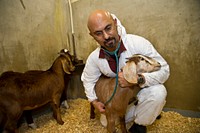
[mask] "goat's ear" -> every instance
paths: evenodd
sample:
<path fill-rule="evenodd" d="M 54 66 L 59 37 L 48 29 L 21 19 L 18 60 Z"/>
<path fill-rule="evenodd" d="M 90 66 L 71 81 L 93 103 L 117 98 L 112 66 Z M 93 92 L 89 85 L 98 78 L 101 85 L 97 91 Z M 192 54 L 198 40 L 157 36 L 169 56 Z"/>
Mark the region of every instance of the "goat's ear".
<path fill-rule="evenodd" d="M 123 68 L 123 74 L 125 79 L 130 83 L 136 84 L 137 82 L 136 66 L 135 62 L 131 61 L 127 62 L 125 66 Z"/>
<path fill-rule="evenodd" d="M 136 65 L 139 60 L 139 58 L 134 56 L 131 57 L 125 59 L 129 60 L 127 62 L 131 61 L 136 63 Z"/>
<path fill-rule="evenodd" d="M 69 67 L 66 60 L 61 60 L 62 66 L 64 68 L 62 69 L 66 72 L 64 73 L 71 74 L 70 69 L 69 71 Z"/>

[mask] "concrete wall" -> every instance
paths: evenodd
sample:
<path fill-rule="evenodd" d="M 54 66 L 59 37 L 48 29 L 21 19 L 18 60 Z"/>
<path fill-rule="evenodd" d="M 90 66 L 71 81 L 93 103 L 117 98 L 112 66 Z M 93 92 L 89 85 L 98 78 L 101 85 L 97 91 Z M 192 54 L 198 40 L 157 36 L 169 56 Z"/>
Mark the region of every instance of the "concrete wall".
<path fill-rule="evenodd" d="M 168 90 L 168 94 L 166 107 L 187 110 L 200 111 L 200 86 L 199 88 L 200 77 L 200 0 L 126 0 L 72 0 L 73 13 L 75 33 L 75 43 L 77 58 L 85 61 L 90 53 L 96 48 L 96 42 L 89 36 L 86 24 L 89 13 L 95 9 L 106 9 L 118 16 L 122 23 L 126 28 L 128 33 L 140 35 L 148 39 L 156 48 L 162 56 L 166 59 L 170 66 L 171 70 L 171 75 L 169 79 L 165 84 Z M 73 50 L 70 35 L 69 7 L 68 6 L 67 0 L 33 0 L 23 0 L 24 4 L 26 8 L 24 9 L 20 1 L 6 0 L 0 0 L 0 72 L 8 70 L 23 71 L 30 69 L 47 69 L 55 58 L 57 51 L 64 47 Z"/>
<path fill-rule="evenodd" d="M 52 63 L 57 56 L 57 54 L 62 48 L 69 47 L 69 43 L 68 34 L 70 30 L 69 25 L 69 15 L 68 10 L 66 5 L 68 5 L 65 0 L 20 0 L 4 0 L 0 0 L 0 62 L 0 72 L 7 71 L 5 70 L 24 71 L 30 69 L 41 69 L 45 70 L 49 68 Z"/>
<path fill-rule="evenodd" d="M 78 52 L 82 58 L 86 59 L 89 53 L 95 48 L 96 44 L 93 40 L 88 34 L 88 31 L 86 26 L 87 22 L 87 17 L 90 12 L 95 9 L 106 9 L 118 16 L 122 23 L 126 28 L 128 33 L 140 35 L 146 38 L 151 41 L 161 55 L 166 59 L 170 66 L 171 70 L 171 75 L 169 79 L 165 84 L 167 88 L 168 92 L 167 102 L 166 107 L 171 108 L 176 108 L 180 109 L 189 110 L 200 111 L 200 89 L 199 85 L 200 79 L 200 10 L 200 0 L 153 0 L 123 0 L 125 1 L 117 0 L 79 0 L 73 4 L 74 14 L 75 18 L 75 32 L 77 44 L 80 50 L 85 52 Z"/>

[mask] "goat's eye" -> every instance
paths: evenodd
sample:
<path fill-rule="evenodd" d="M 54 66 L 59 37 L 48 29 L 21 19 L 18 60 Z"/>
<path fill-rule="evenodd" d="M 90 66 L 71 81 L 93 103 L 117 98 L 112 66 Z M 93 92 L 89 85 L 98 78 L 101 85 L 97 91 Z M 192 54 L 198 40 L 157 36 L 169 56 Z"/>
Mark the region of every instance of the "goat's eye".
<path fill-rule="evenodd" d="M 142 62 L 144 59 L 145 58 L 141 58 Z"/>

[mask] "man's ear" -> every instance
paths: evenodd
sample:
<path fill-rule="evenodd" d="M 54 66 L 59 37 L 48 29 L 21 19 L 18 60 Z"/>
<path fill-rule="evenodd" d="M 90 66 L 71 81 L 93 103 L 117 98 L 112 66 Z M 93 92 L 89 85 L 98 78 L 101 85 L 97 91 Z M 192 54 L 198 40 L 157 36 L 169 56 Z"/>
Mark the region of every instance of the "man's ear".
<path fill-rule="evenodd" d="M 114 24 L 117 25 L 117 19 L 115 17 L 114 22 Z"/>

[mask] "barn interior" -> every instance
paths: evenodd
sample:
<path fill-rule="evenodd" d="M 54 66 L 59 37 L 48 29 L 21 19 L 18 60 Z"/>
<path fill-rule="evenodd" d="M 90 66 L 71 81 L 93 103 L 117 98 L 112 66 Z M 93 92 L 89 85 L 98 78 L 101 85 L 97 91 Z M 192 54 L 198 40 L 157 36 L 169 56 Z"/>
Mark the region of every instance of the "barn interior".
<path fill-rule="evenodd" d="M 104 9 L 109 11 L 117 16 L 126 29 L 127 33 L 134 34 L 142 36 L 150 41 L 161 55 L 166 59 L 170 67 L 170 76 L 165 85 L 167 89 L 167 101 L 162 113 L 164 120 L 169 122 L 159 126 L 164 121 L 159 122 L 148 128 L 148 132 L 182 132 L 184 131 L 193 133 L 200 132 L 200 90 L 199 86 L 200 80 L 200 0 L 155 0 L 153 1 L 147 0 L 91 0 L 18 0 L 14 1 L 10 0 L 0 0 L 0 74 L 6 71 L 24 72 L 30 70 L 46 70 L 50 67 L 57 56 L 59 51 L 64 48 L 68 49 L 72 55 L 74 55 L 77 61 L 76 69 L 72 76 L 67 87 L 67 98 L 69 99 L 71 108 L 66 110 L 62 109 L 62 116 L 66 117 L 64 126 L 58 126 L 51 115 L 51 109 L 47 106 L 34 112 L 33 114 L 35 121 L 38 121 L 39 128 L 37 130 L 28 128 L 24 122 L 20 128 L 20 132 L 54 132 L 57 130 L 59 132 L 106 132 L 105 128 L 101 126 L 98 121 L 91 122 L 89 118 L 89 114 L 79 121 L 73 122 L 68 120 L 81 111 L 70 114 L 76 108 L 80 108 L 89 113 L 89 106 L 85 94 L 83 85 L 80 78 L 88 56 L 98 45 L 94 39 L 89 34 L 87 27 L 87 22 L 88 16 L 94 9 Z M 39 122 L 43 120 L 43 115 L 50 123 L 46 128 L 51 130 L 45 131 L 45 121 L 42 123 Z M 74 125 L 82 125 L 77 127 L 70 126 L 64 127 L 71 122 Z M 89 126 L 83 130 L 83 126 Z M 183 123 L 176 122 L 181 120 Z M 74 120 L 78 120 L 77 116 Z M 182 127 L 179 129 L 176 127 Z"/>

